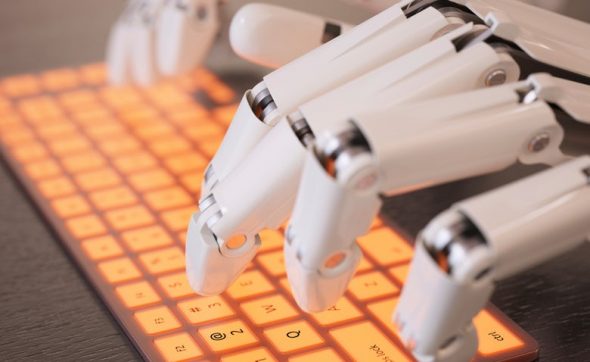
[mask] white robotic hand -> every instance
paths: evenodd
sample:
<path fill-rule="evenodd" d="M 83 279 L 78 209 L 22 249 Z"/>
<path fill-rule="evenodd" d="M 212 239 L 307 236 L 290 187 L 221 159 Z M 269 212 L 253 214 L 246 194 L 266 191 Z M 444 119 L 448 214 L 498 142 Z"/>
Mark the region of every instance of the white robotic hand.
<path fill-rule="evenodd" d="M 114 84 L 135 83 L 142 85 L 152 84 L 163 76 L 183 74 L 200 64 L 210 49 L 219 28 L 218 0 L 130 0 L 125 10 L 111 30 L 107 52 L 107 62 L 110 82 Z"/>

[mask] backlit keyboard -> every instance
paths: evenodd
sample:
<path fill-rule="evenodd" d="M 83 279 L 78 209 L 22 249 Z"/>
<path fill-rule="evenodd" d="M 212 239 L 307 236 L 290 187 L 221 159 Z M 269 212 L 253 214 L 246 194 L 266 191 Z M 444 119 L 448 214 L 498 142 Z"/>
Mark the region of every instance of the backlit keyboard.
<path fill-rule="evenodd" d="M 112 88 L 105 85 L 105 67 L 99 64 L 0 79 L 0 144 L 3 156 L 14 173 L 26 188 L 142 356 L 148 360 L 273 361 L 407 361 L 412 359 L 398 339 L 390 319 L 405 278 L 413 249 L 401 235 L 376 220 L 370 233 L 358 241 L 365 254 L 345 296 L 332 308 L 318 314 L 304 314 L 295 306 L 285 274 L 282 252 L 282 230 L 265 230 L 261 236 L 263 245 L 258 256 L 227 292 L 215 297 L 199 297 L 191 290 L 184 273 L 184 239 L 189 216 L 195 211 L 204 167 L 217 148 L 236 108 L 236 93 L 211 72 L 201 69 L 188 76 L 164 82 L 150 88 Z M 476 361 L 533 360 L 537 355 L 537 346 L 534 340 L 500 312 L 490 306 L 475 319 L 480 345 Z"/>

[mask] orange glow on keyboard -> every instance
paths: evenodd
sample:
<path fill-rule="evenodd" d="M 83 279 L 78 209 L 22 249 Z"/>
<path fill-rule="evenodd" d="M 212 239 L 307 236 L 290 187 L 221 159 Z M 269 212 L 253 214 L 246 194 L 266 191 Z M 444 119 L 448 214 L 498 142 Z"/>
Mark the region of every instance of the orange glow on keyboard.
<path fill-rule="evenodd" d="M 290 294 L 282 251 L 284 225 L 277 230 L 264 230 L 260 235 L 262 242 L 259 254 L 228 291 L 217 297 L 195 296 L 184 272 L 185 259 L 184 250 L 186 225 L 196 207 L 204 169 L 219 145 L 236 109 L 239 94 L 208 70 L 200 69 L 194 73 L 147 88 L 106 86 L 106 71 L 102 64 L 92 64 L 78 68 L 64 68 L 36 74 L 19 75 L 0 80 L 0 149 L 10 165 L 108 306 L 143 355 L 152 360 L 181 361 L 191 360 L 252 361 L 356 361 L 411 360 L 396 335 L 391 316 L 408 271 L 413 249 L 398 232 L 388 229 L 380 218 L 374 221 L 369 235 L 359 238 L 359 244 L 365 254 L 345 296 L 327 311 L 310 315 L 301 312 Z M 487 309 L 475 319 L 481 346 L 476 361 L 508 360 L 524 356 L 532 360 L 536 355 L 536 344 L 528 335 L 495 309 Z M 209 101 L 202 103 L 195 102 L 194 91 Z"/>

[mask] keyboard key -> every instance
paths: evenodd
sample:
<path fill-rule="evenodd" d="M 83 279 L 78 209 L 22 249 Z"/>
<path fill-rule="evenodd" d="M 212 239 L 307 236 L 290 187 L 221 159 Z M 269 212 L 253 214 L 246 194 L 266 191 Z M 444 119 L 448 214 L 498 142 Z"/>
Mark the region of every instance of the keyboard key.
<path fill-rule="evenodd" d="M 170 271 L 181 269 L 185 268 L 185 256 L 179 247 L 172 247 L 171 248 L 161 249 L 156 251 L 144 253 L 139 255 L 139 259 L 148 271 L 153 274 L 159 274 Z"/>
<path fill-rule="evenodd" d="M 307 353 L 296 356 L 289 359 L 289 362 L 307 362 L 328 361 L 333 362 L 340 361 L 344 361 L 334 350 L 330 349 L 323 349 L 323 350 Z"/>
<path fill-rule="evenodd" d="M 221 357 L 221 362 L 277 362 L 274 356 L 265 348 L 259 348 L 251 350 L 245 352 L 241 352 Z"/>
<path fill-rule="evenodd" d="M 180 136 L 176 135 L 170 135 L 164 138 L 156 140 L 149 145 L 150 149 L 159 157 L 164 157 L 172 155 L 177 153 L 189 151 L 192 149 L 191 144 L 187 140 Z"/>
<path fill-rule="evenodd" d="M 341 297 L 335 305 L 322 312 L 310 314 L 311 317 L 317 321 L 320 325 L 325 326 L 330 326 L 344 322 L 353 320 L 362 317 L 362 313 L 345 297 Z"/>
<path fill-rule="evenodd" d="M 169 157 L 164 160 L 166 167 L 173 173 L 177 175 L 183 174 L 189 172 L 199 172 L 203 171 L 207 164 L 207 159 L 195 152 L 188 152 L 185 153 Z"/>
<path fill-rule="evenodd" d="M 198 195 L 200 190 L 203 178 L 203 175 L 199 173 L 194 172 L 190 172 L 186 175 L 182 176 L 180 180 L 183 186 L 190 192 L 194 194 L 194 195 Z"/>
<path fill-rule="evenodd" d="M 37 142 L 31 143 L 24 145 L 19 145 L 18 147 L 14 147 L 11 151 L 12 156 L 16 159 L 21 162 L 28 162 L 43 159 L 48 157 L 48 153 L 45 147 L 41 143 Z"/>
<path fill-rule="evenodd" d="M 93 192 L 88 195 L 91 201 L 98 209 L 103 211 L 119 207 L 132 205 L 138 202 L 137 198 L 129 188 L 125 186 L 117 186 L 117 187 L 105 189 Z"/>
<path fill-rule="evenodd" d="M 66 221 L 66 226 L 70 233 L 77 239 L 81 239 L 93 236 L 97 236 L 106 233 L 106 228 L 100 219 L 96 216 L 92 215 L 83 216 L 70 219 Z"/>
<path fill-rule="evenodd" d="M 202 142 L 206 141 L 210 139 L 218 139 L 223 136 L 223 132 L 220 126 L 216 124 L 212 123 L 202 123 L 200 124 L 191 124 L 184 128 L 185 135 L 192 140 L 200 144 Z"/>
<path fill-rule="evenodd" d="M 384 225 L 382 219 L 378 217 L 376 217 L 372 222 L 372 224 L 370 226 L 370 230 L 373 230 L 382 227 Z"/>
<path fill-rule="evenodd" d="M 148 282 L 144 281 L 117 287 L 115 290 L 119 297 L 128 308 L 134 308 L 156 303 L 162 300 Z"/>
<path fill-rule="evenodd" d="M 358 266 L 357 267 L 356 273 L 360 273 L 368 270 L 372 270 L 373 269 L 373 265 L 365 258 L 367 257 L 362 256 Z"/>
<path fill-rule="evenodd" d="M 38 183 L 38 187 L 40 192 L 46 197 L 50 199 L 55 197 L 59 197 L 69 195 L 76 191 L 75 185 L 66 177 L 58 177 L 56 178 L 44 180 Z"/>
<path fill-rule="evenodd" d="M 358 239 L 358 243 L 364 251 L 381 265 L 387 265 L 409 261 L 413 255 L 413 251 L 409 244 L 402 239 L 398 234 L 387 228 L 380 228 L 369 233 L 369 234 Z"/>
<path fill-rule="evenodd" d="M 268 297 L 257 299 L 251 302 L 243 303 L 240 305 L 242 309 L 252 322 L 257 325 L 267 325 L 270 323 L 282 321 L 298 316 L 298 312 L 282 295 L 276 295 Z"/>
<path fill-rule="evenodd" d="M 282 251 L 271 252 L 273 253 L 262 254 L 258 255 L 256 259 L 264 268 L 270 274 L 275 277 L 282 276 L 286 274 L 284 260 L 283 251 Z"/>
<path fill-rule="evenodd" d="M 115 157 L 127 154 L 137 150 L 141 147 L 140 143 L 134 138 L 130 136 L 126 135 L 119 135 L 116 137 L 111 137 L 103 139 L 98 140 L 99 147 L 103 152 L 111 157 Z"/>
<path fill-rule="evenodd" d="M 156 189 L 162 187 L 173 185 L 174 180 L 166 170 L 160 169 L 153 169 L 145 171 L 140 172 L 132 174 L 128 179 L 130 183 L 137 191 L 142 192 L 151 190 Z"/>
<path fill-rule="evenodd" d="M 281 353 L 289 353 L 308 348 L 311 348 L 324 343 L 322 338 L 307 321 L 299 321 L 297 322 L 291 323 L 271 328 L 264 330 L 264 334 Z"/>
<path fill-rule="evenodd" d="M 107 75 L 105 64 L 101 63 L 99 64 L 94 64 L 88 65 L 81 67 L 79 71 L 81 80 L 86 84 L 93 85 L 101 85 L 105 83 Z"/>
<path fill-rule="evenodd" d="M 195 293 L 190 286 L 187 278 L 185 272 L 178 273 L 158 278 L 158 282 L 164 291 L 167 295 L 169 297 L 174 299 L 192 295 L 195 295 Z"/>
<path fill-rule="evenodd" d="M 178 304 L 178 308 L 189 322 L 196 325 L 205 323 L 234 316 L 235 314 L 227 302 L 225 302 L 221 296 L 213 296 L 211 297 L 200 297 L 184 301 Z"/>
<path fill-rule="evenodd" d="M 403 362 L 404 361 L 411 361 L 398 346 L 393 343 L 370 322 L 363 322 L 356 324 L 332 330 L 329 332 L 341 347 L 348 353 L 350 358 L 356 361 L 378 362 L 389 361 Z"/>
<path fill-rule="evenodd" d="M 65 169 L 72 173 L 78 173 L 82 171 L 87 171 L 99 168 L 105 164 L 104 159 L 97 152 L 91 151 L 86 151 L 88 152 L 79 153 L 62 158 L 62 164 L 64 165 Z"/>
<path fill-rule="evenodd" d="M 47 90 L 52 91 L 61 91 L 61 90 L 73 88 L 79 85 L 79 80 L 76 72 L 75 72 L 70 69 L 60 69 L 56 70 L 47 71 L 41 74 L 41 83 Z"/>
<path fill-rule="evenodd" d="M 259 235 L 261 239 L 261 247 L 259 252 L 264 252 L 277 249 L 283 247 L 284 237 L 280 231 L 268 229 L 264 229 L 266 230 L 261 231 Z"/>
<path fill-rule="evenodd" d="M 182 208 L 166 211 L 161 213 L 161 217 L 166 225 L 173 231 L 183 231 L 187 229 L 190 218 L 195 211 L 197 210 L 195 206 L 190 206 Z"/>
<path fill-rule="evenodd" d="M 406 264 L 398 266 L 389 269 L 389 271 L 388 271 L 399 283 L 403 285 L 404 284 L 406 279 L 409 272 L 409 270 L 410 264 Z"/>
<path fill-rule="evenodd" d="M 112 283 L 116 283 L 129 280 L 135 279 L 141 277 L 142 275 L 132 261 L 128 258 L 124 257 L 125 258 L 121 258 L 103 262 L 98 265 L 99 269 L 108 282 Z"/>
<path fill-rule="evenodd" d="M 94 171 L 86 172 L 75 175 L 75 180 L 80 187 L 87 192 L 99 189 L 117 185 L 121 183 L 120 177 L 113 170 L 109 169 L 102 169 Z"/>
<path fill-rule="evenodd" d="M 172 313 L 169 308 L 164 306 L 140 311 L 134 314 L 135 318 L 147 334 L 153 335 L 158 333 L 170 331 L 181 327 L 180 323 Z"/>
<path fill-rule="evenodd" d="M 124 230 L 151 224 L 154 222 L 154 218 L 144 206 L 134 206 L 110 211 L 105 214 L 107 221 L 117 230 Z"/>
<path fill-rule="evenodd" d="M 51 203 L 53 209 L 60 217 L 65 218 L 81 215 L 87 213 L 91 211 L 89 204 L 80 196 L 75 195 L 62 198 L 56 199 Z"/>
<path fill-rule="evenodd" d="M 221 352 L 249 346 L 258 343 L 258 339 L 243 322 L 237 320 L 234 321 L 198 329 L 198 333 L 201 337 L 214 352 Z"/>
<path fill-rule="evenodd" d="M 358 275 L 353 278 L 349 286 L 349 290 L 358 300 L 364 301 L 392 294 L 399 292 L 399 289 L 382 274 L 378 272 L 372 272 L 366 274 Z"/>
<path fill-rule="evenodd" d="M 396 308 L 399 301 L 400 300 L 396 297 L 393 298 L 369 304 L 368 307 L 369 311 L 380 321 L 382 325 L 388 329 L 397 339 L 401 341 L 401 337 L 397 328 L 393 322 L 392 316 Z"/>
<path fill-rule="evenodd" d="M 175 335 L 158 338 L 154 341 L 155 345 L 165 361 L 169 362 L 184 361 L 200 358 L 204 355 L 202 351 L 193 339 L 188 333 L 175 334 Z"/>
<path fill-rule="evenodd" d="M 14 76 L 6 78 L 0 84 L 2 91 L 7 95 L 11 97 L 18 97 L 37 94 L 41 90 L 39 82 L 37 78 L 31 75 L 21 75 L 19 76 Z"/>
<path fill-rule="evenodd" d="M 172 208 L 189 205 L 193 204 L 193 199 L 183 190 L 179 187 L 169 187 L 171 188 L 162 189 L 155 191 L 149 192 L 144 195 L 144 198 L 148 205 L 153 209 L 159 211 Z"/>
<path fill-rule="evenodd" d="M 59 166 L 55 161 L 51 160 L 43 160 L 30 163 L 25 166 L 25 170 L 28 175 L 33 179 L 37 180 L 44 179 L 60 175 L 61 174 L 61 170 Z"/>
<path fill-rule="evenodd" d="M 64 139 L 82 138 L 83 136 L 76 128 L 73 124 L 64 119 L 60 117 L 54 118 L 50 122 L 45 122 L 36 126 L 37 134 L 45 140 L 59 140 Z"/>
<path fill-rule="evenodd" d="M 133 153 L 114 158 L 113 162 L 118 169 L 122 172 L 128 174 L 132 172 L 144 170 L 151 167 L 155 166 L 157 162 L 153 157 L 146 152 L 142 151 L 138 151 Z"/>
<path fill-rule="evenodd" d="M 86 139 L 79 137 L 75 138 L 71 138 L 65 139 L 62 138 L 54 140 L 48 140 L 49 147 L 53 153 L 60 157 L 77 152 L 85 152 L 89 150 L 91 146 L 89 142 Z"/>
<path fill-rule="evenodd" d="M 81 243 L 82 248 L 86 253 L 90 259 L 99 260 L 117 256 L 122 255 L 123 250 L 115 240 L 112 236 L 104 236 L 86 240 Z"/>
<path fill-rule="evenodd" d="M 134 252 L 142 251 L 168 245 L 172 244 L 173 241 L 170 235 L 159 225 L 152 226 L 136 229 L 124 232 L 121 235 L 124 242 Z"/>
<path fill-rule="evenodd" d="M 515 349 L 524 345 L 523 341 L 494 317 L 491 313 L 486 310 L 482 310 L 474 319 L 474 324 L 477 330 L 478 340 L 479 341 L 478 352 L 484 356 L 491 356 L 500 352 L 504 352 Z"/>
<path fill-rule="evenodd" d="M 227 293 L 234 299 L 241 299 L 273 291 L 275 289 L 259 271 L 249 271 L 240 275 L 234 283 L 228 288 Z"/>

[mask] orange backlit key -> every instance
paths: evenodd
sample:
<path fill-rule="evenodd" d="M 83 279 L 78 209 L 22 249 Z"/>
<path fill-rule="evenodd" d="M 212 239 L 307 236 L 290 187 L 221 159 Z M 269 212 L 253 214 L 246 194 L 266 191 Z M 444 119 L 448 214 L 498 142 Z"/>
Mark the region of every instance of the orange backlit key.
<path fill-rule="evenodd" d="M 86 108 L 95 107 L 96 105 L 97 99 L 95 95 L 92 91 L 84 89 L 79 89 L 61 93 L 58 98 L 60 102 L 64 106 L 69 109 Z"/>
<path fill-rule="evenodd" d="M 19 145 L 13 148 L 11 151 L 12 156 L 16 159 L 21 162 L 27 162 L 42 159 L 48 157 L 48 152 L 42 144 L 38 142 L 31 142 L 24 145 Z"/>
<path fill-rule="evenodd" d="M 164 162 L 168 169 L 174 174 L 179 175 L 190 171 L 193 172 L 198 172 L 203 171 L 207 163 L 207 161 L 204 157 L 199 154 L 195 152 L 188 152 L 166 158 Z"/>
<path fill-rule="evenodd" d="M 184 268 L 185 264 L 185 256 L 179 247 L 172 247 L 151 252 L 140 254 L 139 258 L 148 271 L 153 274 L 158 274 L 166 272 Z"/>
<path fill-rule="evenodd" d="M 150 122 L 145 122 L 141 124 L 136 125 L 134 131 L 137 136 L 146 142 L 157 140 L 174 134 L 175 130 L 172 126 L 163 122 L 158 116 Z"/>
<path fill-rule="evenodd" d="M 116 187 L 93 192 L 88 195 L 93 204 L 100 210 L 108 210 L 113 208 L 131 205 L 137 202 L 137 198 L 129 188 L 125 186 L 120 186 Z"/>
<path fill-rule="evenodd" d="M 125 257 L 103 262 L 98 265 L 99 269 L 108 282 L 112 283 L 116 283 L 129 280 L 135 279 L 141 277 L 141 273 L 129 258 Z"/>
<path fill-rule="evenodd" d="M 40 192 L 46 197 L 50 199 L 55 197 L 59 197 L 69 195 L 76 191 L 74 184 L 66 177 L 58 177 L 56 178 L 44 180 L 38 183 L 38 187 Z"/>
<path fill-rule="evenodd" d="M 243 322 L 237 320 L 234 321 L 199 329 L 198 333 L 201 337 L 214 352 L 221 352 L 249 346 L 258 343 L 258 339 Z"/>
<path fill-rule="evenodd" d="M 172 187 L 168 188 L 150 192 L 145 194 L 144 198 L 149 206 L 153 209 L 158 211 L 192 204 L 194 202 L 192 198 L 185 191 L 179 187 Z"/>
<path fill-rule="evenodd" d="M 62 163 L 69 172 L 74 173 L 91 170 L 98 168 L 104 165 L 105 161 L 97 152 L 90 151 L 84 153 L 72 155 L 63 158 Z"/>
<path fill-rule="evenodd" d="M 188 191 L 196 195 L 199 193 L 203 178 L 203 175 L 195 172 L 189 172 L 189 173 L 181 177 L 181 181 L 182 185 L 188 189 Z"/>
<path fill-rule="evenodd" d="M 158 139 L 151 143 L 149 147 L 157 156 L 163 157 L 182 152 L 191 150 L 191 145 L 187 140 L 177 135 L 170 135 L 162 139 Z"/>
<path fill-rule="evenodd" d="M 58 69 L 45 72 L 41 74 L 41 82 L 44 87 L 48 90 L 53 91 L 57 91 L 75 87 L 79 84 L 79 80 L 77 74 L 73 70 L 69 69 Z"/>
<path fill-rule="evenodd" d="M 317 321 L 320 325 L 327 326 L 331 326 L 339 323 L 356 319 L 361 317 L 362 313 L 345 297 L 341 297 L 335 305 L 322 312 L 316 313 L 310 313 L 311 317 Z"/>
<path fill-rule="evenodd" d="M 409 270 L 410 264 L 406 264 L 398 266 L 389 269 L 389 273 L 401 284 L 404 284 L 406 279 L 409 272 Z"/>
<path fill-rule="evenodd" d="M 42 124 L 36 127 L 37 132 L 40 136 L 46 140 L 65 139 L 69 139 L 80 138 L 83 136 L 77 131 L 75 126 L 67 121 L 59 119 L 52 119 L 52 121 Z"/>
<path fill-rule="evenodd" d="M 196 325 L 205 323 L 234 316 L 235 314 L 229 305 L 219 296 L 214 296 L 210 297 L 199 297 L 178 303 L 178 308 L 189 322 Z"/>
<path fill-rule="evenodd" d="M 401 262 L 408 261 L 412 258 L 413 252 L 412 248 L 397 234 L 387 228 L 381 228 L 372 231 L 367 235 L 358 239 L 358 242 L 365 252 L 377 261 L 380 265 L 387 265 Z"/>
<path fill-rule="evenodd" d="M 240 304 L 241 308 L 254 324 L 262 326 L 270 323 L 282 321 L 298 316 L 298 312 L 282 295 L 275 295 L 269 297 L 257 299 L 253 301 Z"/>
<path fill-rule="evenodd" d="M 119 245 L 112 236 L 104 236 L 86 240 L 81 243 L 82 247 L 90 259 L 97 260 L 113 257 L 121 255 L 123 253 L 123 249 Z"/>
<path fill-rule="evenodd" d="M 135 173 L 129 177 L 129 181 L 132 186 L 138 191 L 142 192 L 155 189 L 166 186 L 171 186 L 174 182 L 174 180 L 168 172 L 162 169 L 154 169 Z"/>
<path fill-rule="evenodd" d="M 151 335 L 176 329 L 182 326 L 181 325 L 177 318 L 173 315 L 169 308 L 164 306 L 140 311 L 135 313 L 134 316 L 137 321 L 142 327 L 146 333 Z"/>
<path fill-rule="evenodd" d="M 115 158 L 113 162 L 118 169 L 124 173 L 129 173 L 146 169 L 151 167 L 156 164 L 156 160 L 150 155 L 146 152 L 142 151 L 138 151 L 133 153 L 125 155 Z"/>
<path fill-rule="evenodd" d="M 503 352 L 518 348 L 524 344 L 522 340 L 506 327 L 500 323 L 497 319 L 486 310 L 482 310 L 474 319 L 474 324 L 477 331 L 479 345 L 478 348 L 478 352 L 484 356 L 490 356 L 499 352 Z"/>
<path fill-rule="evenodd" d="M 154 218 L 144 206 L 133 206 L 125 208 L 106 212 L 106 218 L 113 227 L 118 230 L 124 230 L 136 227 L 148 225 L 154 223 Z"/>
<path fill-rule="evenodd" d="M 81 79 L 84 83 L 91 85 L 100 85 L 106 82 L 107 73 L 106 68 L 104 64 L 100 63 L 101 64 L 96 64 L 86 65 L 80 68 L 79 71 Z"/>
<path fill-rule="evenodd" d="M 90 212 L 90 206 L 81 196 L 73 195 L 75 196 L 70 196 L 53 200 L 51 204 L 53 209 L 60 217 L 65 218 L 84 214 Z"/>
<path fill-rule="evenodd" d="M 400 335 L 398 330 L 393 321 L 393 314 L 397 306 L 399 300 L 396 296 L 395 298 L 387 299 L 378 302 L 372 303 L 368 305 L 368 309 L 387 329 L 401 341 Z"/>
<path fill-rule="evenodd" d="M 265 229 L 260 232 L 259 236 L 261 239 L 261 246 L 259 252 L 265 252 L 270 250 L 274 250 L 283 247 L 284 237 L 282 233 L 278 230 Z"/>
<path fill-rule="evenodd" d="M 221 127 L 213 123 L 202 123 L 200 124 L 192 124 L 187 126 L 184 130 L 187 137 L 199 144 L 202 142 L 213 139 L 218 139 L 223 136 L 223 131 Z"/>
<path fill-rule="evenodd" d="M 322 338 L 307 321 L 299 321 L 297 322 L 291 323 L 263 330 L 265 335 L 281 353 L 289 353 L 316 346 L 324 343 Z"/>
<path fill-rule="evenodd" d="M 155 225 L 147 227 L 124 232 L 121 236 L 125 243 L 131 250 L 136 252 L 155 248 L 171 244 L 173 241 L 169 234 L 159 225 Z"/>
<path fill-rule="evenodd" d="M 330 331 L 331 335 L 348 354 L 350 358 L 356 361 L 376 362 L 391 361 L 399 362 L 412 361 L 404 353 L 370 322 L 362 322 L 353 325 L 336 329 Z"/>
<path fill-rule="evenodd" d="M 190 286 L 185 271 L 179 273 L 166 276 L 158 278 L 158 282 L 168 297 L 172 298 L 174 299 L 192 295 L 195 295 L 195 293 Z"/>
<path fill-rule="evenodd" d="M 383 226 L 383 222 L 381 218 L 377 217 L 371 222 L 370 229 L 373 230 L 379 228 Z"/>
<path fill-rule="evenodd" d="M 161 213 L 161 217 L 166 225 L 173 231 L 177 231 L 186 230 L 191 216 L 197 210 L 195 206 L 190 206 L 182 208 L 168 211 L 166 211 Z"/>
<path fill-rule="evenodd" d="M 80 239 L 93 236 L 97 236 L 106 233 L 106 227 L 98 217 L 94 215 L 89 215 L 87 216 L 83 216 L 70 219 L 66 221 L 66 225 L 71 234 L 76 238 Z"/>
<path fill-rule="evenodd" d="M 133 88 L 129 87 L 105 87 L 101 90 L 100 95 L 102 96 L 106 103 L 115 108 L 120 108 L 124 107 L 141 102 L 141 98 L 137 92 Z"/>
<path fill-rule="evenodd" d="M 258 348 L 244 352 L 241 352 L 225 356 L 221 358 L 221 362 L 277 362 L 273 355 L 265 348 Z"/>
<path fill-rule="evenodd" d="M 289 362 L 309 362 L 326 361 L 335 362 L 340 361 L 344 361 L 334 350 L 330 349 L 323 349 L 323 350 L 302 354 L 289 359 Z"/>
<path fill-rule="evenodd" d="M 273 286 L 268 281 L 259 271 L 249 271 L 240 275 L 234 283 L 228 288 L 227 292 L 233 299 L 240 299 L 269 292 L 274 290 Z"/>
<path fill-rule="evenodd" d="M 82 151 L 86 151 L 90 148 L 90 144 L 87 140 L 82 138 L 62 139 L 61 138 L 56 140 L 49 140 L 49 147 L 56 155 L 60 156 L 64 156 Z"/>
<path fill-rule="evenodd" d="M 30 177 L 37 180 L 51 177 L 60 175 L 61 171 L 59 165 L 55 161 L 51 160 L 43 160 L 30 163 L 25 166 L 25 170 Z"/>
<path fill-rule="evenodd" d="M 193 339 L 188 333 L 175 334 L 175 335 L 158 338 L 154 342 L 158 350 L 165 361 L 170 362 L 184 361 L 196 359 L 202 357 L 203 353 L 202 351 Z"/>
<path fill-rule="evenodd" d="M 210 140 L 208 141 L 200 142 L 198 146 L 201 151 L 207 155 L 208 158 L 213 157 L 217 151 L 220 145 L 220 140 Z"/>
<path fill-rule="evenodd" d="M 91 191 L 120 184 L 121 180 L 119 176 L 113 170 L 109 169 L 102 169 L 94 171 L 86 172 L 76 175 L 75 179 L 79 186 L 85 191 Z"/>
<path fill-rule="evenodd" d="M 400 290 L 382 274 L 378 272 L 370 272 L 372 273 L 363 274 L 355 276 L 350 283 L 349 290 L 357 299 L 363 301 L 388 295 L 396 293 Z"/>
<path fill-rule="evenodd" d="M 256 259 L 264 268 L 268 272 L 273 276 L 276 277 L 284 275 L 286 274 L 284 260 L 283 251 L 282 251 L 271 252 L 273 253 L 262 254 L 258 255 Z"/>
<path fill-rule="evenodd" d="M 106 138 L 99 140 L 99 146 L 102 151 L 111 157 L 119 156 L 138 150 L 140 146 L 139 142 L 133 138 L 129 136 L 125 135 L 126 136 L 119 136 L 112 138 Z"/>
<path fill-rule="evenodd" d="M 140 307 L 156 303 L 161 301 L 161 299 L 149 283 L 145 281 L 120 286 L 115 289 L 118 296 L 128 308 L 133 308 Z"/>
<path fill-rule="evenodd" d="M 3 92 L 7 95 L 13 97 L 17 97 L 31 95 L 38 93 L 41 89 L 37 78 L 31 75 L 23 75 L 21 76 L 14 76 L 4 79 L 0 85 Z"/>
<path fill-rule="evenodd" d="M 373 265 L 363 256 L 361 256 L 361 259 L 358 266 L 356 272 L 358 273 L 373 269 Z"/>

